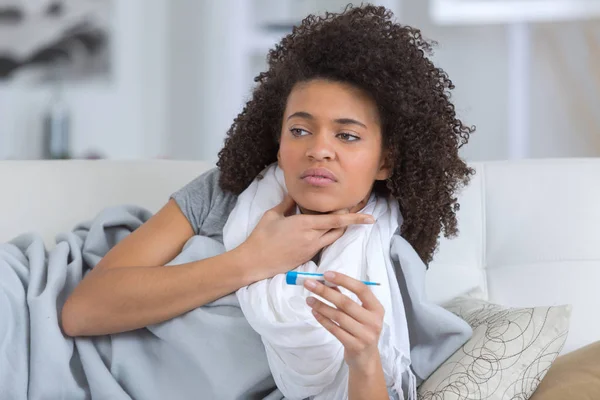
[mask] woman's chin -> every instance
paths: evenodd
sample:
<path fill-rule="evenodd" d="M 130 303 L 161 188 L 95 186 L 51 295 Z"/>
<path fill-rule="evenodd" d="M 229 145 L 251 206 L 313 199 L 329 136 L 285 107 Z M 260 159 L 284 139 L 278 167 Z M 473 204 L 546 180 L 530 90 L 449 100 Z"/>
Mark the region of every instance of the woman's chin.
<path fill-rule="evenodd" d="M 341 202 L 339 198 L 341 196 L 333 196 L 329 194 L 317 194 L 304 192 L 297 196 L 292 193 L 290 193 L 296 203 L 304 214 L 326 214 L 342 212 L 347 212 L 357 207 L 355 205 L 349 204 L 346 202 Z"/>
<path fill-rule="evenodd" d="M 297 202 L 300 209 L 303 214 L 308 214 L 312 215 L 317 214 L 328 214 L 334 212 L 338 210 L 335 206 L 317 202 L 309 202 L 303 201 L 305 202 Z"/>

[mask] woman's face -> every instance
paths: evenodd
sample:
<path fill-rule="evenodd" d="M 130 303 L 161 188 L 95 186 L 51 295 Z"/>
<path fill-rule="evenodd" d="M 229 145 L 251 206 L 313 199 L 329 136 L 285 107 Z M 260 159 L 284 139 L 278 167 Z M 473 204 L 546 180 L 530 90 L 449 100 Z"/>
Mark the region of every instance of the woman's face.
<path fill-rule="evenodd" d="M 327 213 L 341 210 L 358 211 L 366 204 L 375 180 L 385 180 L 389 175 L 389 170 L 384 162 L 380 121 L 375 102 L 364 92 L 348 84 L 319 79 L 296 84 L 288 97 L 283 119 L 278 159 L 279 165 L 284 173 L 286 185 L 291 196 L 305 213 Z"/>

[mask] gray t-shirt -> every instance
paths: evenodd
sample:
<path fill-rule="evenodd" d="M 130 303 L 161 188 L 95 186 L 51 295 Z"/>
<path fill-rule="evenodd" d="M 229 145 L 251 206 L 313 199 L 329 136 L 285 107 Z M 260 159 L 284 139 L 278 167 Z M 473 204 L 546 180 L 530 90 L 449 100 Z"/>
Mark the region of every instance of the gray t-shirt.
<path fill-rule="evenodd" d="M 212 238 L 223 244 L 223 229 L 226 222 L 237 201 L 237 196 L 229 192 L 223 191 L 219 184 L 219 171 L 216 167 L 207 171 L 190 182 L 171 196 L 176 202 L 192 226 L 195 234 Z"/>

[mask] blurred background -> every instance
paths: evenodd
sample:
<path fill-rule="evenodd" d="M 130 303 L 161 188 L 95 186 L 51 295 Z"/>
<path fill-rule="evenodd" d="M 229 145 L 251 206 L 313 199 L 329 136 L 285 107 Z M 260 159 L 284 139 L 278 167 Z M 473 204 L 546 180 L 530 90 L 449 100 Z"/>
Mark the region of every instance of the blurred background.
<path fill-rule="evenodd" d="M 85 158 L 132 159 L 202 159 L 214 162 L 231 122 L 248 99 L 255 76 L 266 67 L 266 52 L 307 14 L 342 10 L 349 0 L 0 0 L 0 159 Z M 437 41 L 433 61 L 445 70 L 456 85 L 452 99 L 464 123 L 478 127 L 469 144 L 462 151 L 467 160 L 474 161 L 548 157 L 600 157 L 600 0 L 389 0 L 372 2 L 391 8 L 399 22 L 420 28 L 426 38 Z"/>

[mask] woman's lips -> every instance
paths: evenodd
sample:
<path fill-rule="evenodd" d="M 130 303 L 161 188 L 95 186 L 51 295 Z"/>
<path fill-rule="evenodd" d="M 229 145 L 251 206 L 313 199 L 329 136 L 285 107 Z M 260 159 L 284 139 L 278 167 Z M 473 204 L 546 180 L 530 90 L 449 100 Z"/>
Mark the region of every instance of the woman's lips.
<path fill-rule="evenodd" d="M 335 183 L 335 181 L 329 178 L 321 176 L 311 175 L 309 175 L 301 179 L 303 180 L 303 181 L 311 185 L 319 187 L 323 187 L 328 186 L 334 183 Z"/>
<path fill-rule="evenodd" d="M 336 182 L 337 180 L 335 176 L 332 172 L 325 168 L 312 168 L 307 170 L 301 175 L 301 179 L 305 182 L 313 186 L 322 187 L 330 185 Z"/>

